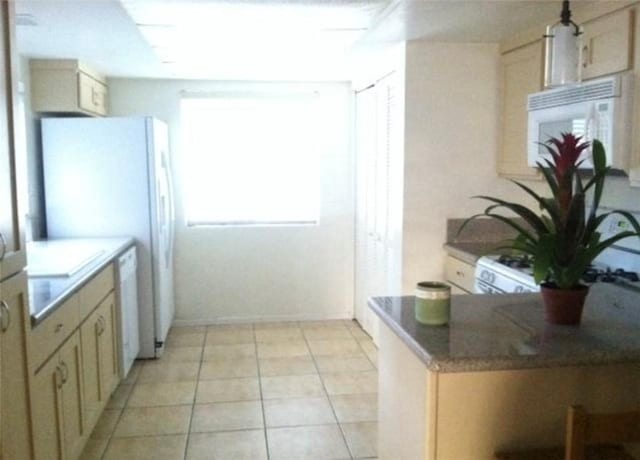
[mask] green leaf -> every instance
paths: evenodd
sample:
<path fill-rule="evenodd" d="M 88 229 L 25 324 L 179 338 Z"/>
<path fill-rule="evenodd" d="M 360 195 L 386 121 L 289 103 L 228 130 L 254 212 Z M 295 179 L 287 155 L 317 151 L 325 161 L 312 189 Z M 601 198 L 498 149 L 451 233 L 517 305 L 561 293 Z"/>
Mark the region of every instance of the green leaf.
<path fill-rule="evenodd" d="M 576 252 L 575 258 L 568 267 L 564 270 L 562 283 L 564 288 L 569 288 L 578 285 L 584 273 L 591 263 L 592 259 L 590 253 L 584 246 L 580 246 Z"/>
<path fill-rule="evenodd" d="M 640 224 L 631 213 L 628 212 L 623 210 L 613 210 L 608 213 L 608 215 L 614 214 L 618 214 L 626 218 L 626 219 L 634 229 L 634 230 L 639 237 L 640 235 Z"/>
<path fill-rule="evenodd" d="M 606 155 L 604 147 L 601 141 L 597 139 L 594 139 L 592 145 L 592 155 L 594 168 L 594 173 L 598 173 L 605 170 L 606 166 Z"/>
<path fill-rule="evenodd" d="M 485 215 L 484 213 L 479 213 L 467 218 L 459 228 L 456 234 L 456 237 L 460 236 L 460 235 L 465 227 L 472 221 L 476 219 Z"/>
<path fill-rule="evenodd" d="M 629 231 L 625 231 L 620 233 L 619 233 L 614 236 L 600 242 L 596 247 L 596 251 L 593 258 L 597 257 L 601 252 L 617 242 L 621 240 L 626 238 L 638 236 L 638 233 Z"/>
<path fill-rule="evenodd" d="M 545 235 L 541 235 L 536 250 L 533 271 L 535 282 L 538 284 L 547 278 L 552 261 L 555 243 L 555 238 L 551 235 L 547 234 Z"/>
<path fill-rule="evenodd" d="M 574 256 L 575 247 L 581 243 L 583 233 L 585 229 L 585 198 L 584 194 L 581 193 L 575 194 L 571 202 L 562 237 L 563 243 L 564 256 L 563 259 L 566 260 L 570 259 Z"/>
<path fill-rule="evenodd" d="M 516 203 L 512 203 L 499 199 L 487 196 L 476 196 L 475 198 L 485 199 L 486 200 L 497 204 L 510 210 L 521 217 L 534 229 L 540 234 L 547 233 L 547 229 L 543 222 L 538 215 L 524 206 Z"/>
<path fill-rule="evenodd" d="M 552 173 L 552 168 L 545 168 L 541 167 L 540 169 L 552 192 L 553 196 L 557 199 L 559 191 L 558 185 L 555 177 Z"/>
<path fill-rule="evenodd" d="M 523 190 L 535 200 L 537 201 L 542 209 L 546 210 L 556 225 L 557 226 L 560 221 L 560 217 L 557 211 L 557 206 L 550 204 L 554 201 L 541 197 L 531 189 L 518 181 L 510 180 L 515 184 Z"/>
<path fill-rule="evenodd" d="M 598 179 L 594 181 L 595 187 L 593 201 L 595 208 L 598 208 L 604 187 L 604 176 L 606 172 L 606 153 L 603 144 L 598 139 L 594 139 L 592 146 L 592 153 L 594 168 L 593 167 L 594 177 L 598 177 Z"/>
<path fill-rule="evenodd" d="M 523 235 L 527 240 L 533 242 L 537 241 L 535 237 L 526 229 L 522 226 L 513 221 L 513 220 L 501 215 L 488 213 L 484 215 L 500 221 L 511 227 L 517 231 L 519 235 Z"/>

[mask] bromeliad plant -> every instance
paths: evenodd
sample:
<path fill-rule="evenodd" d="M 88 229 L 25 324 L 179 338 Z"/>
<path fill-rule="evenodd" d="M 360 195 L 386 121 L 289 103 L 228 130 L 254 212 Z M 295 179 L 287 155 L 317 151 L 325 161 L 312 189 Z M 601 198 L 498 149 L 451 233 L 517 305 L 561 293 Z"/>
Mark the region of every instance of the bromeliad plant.
<path fill-rule="evenodd" d="M 592 148 L 593 176 L 584 183 L 577 170 L 582 161 L 578 161 L 583 151 L 589 147 L 589 143 L 570 133 L 562 133 L 561 139 L 551 138 L 544 146 L 551 156 L 551 160 L 544 159 L 544 163 L 537 162 L 553 196 L 549 198 L 542 197 L 520 182 L 512 181 L 538 203 L 541 213 L 536 213 L 523 205 L 488 196 L 475 197 L 493 202 L 482 213 L 472 216 L 469 220 L 485 216 L 504 222 L 518 232 L 517 238 L 505 242 L 505 247 L 533 256 L 534 262 L 533 270 L 536 283 L 546 282 L 547 287 L 562 289 L 579 288 L 582 275 L 597 256 L 604 250 L 624 238 L 640 237 L 640 225 L 630 212 L 615 210 L 599 214 L 598 210 L 604 187 L 605 177 L 610 168 L 606 166 L 606 157 L 604 147 L 600 141 L 594 139 Z M 621 215 L 629 222 L 631 228 L 603 240 L 598 228 L 611 213 Z M 502 209 L 508 209 L 524 220 L 527 225 L 495 212 Z M 586 210 L 586 195 L 593 188 L 593 194 L 590 209 Z"/>

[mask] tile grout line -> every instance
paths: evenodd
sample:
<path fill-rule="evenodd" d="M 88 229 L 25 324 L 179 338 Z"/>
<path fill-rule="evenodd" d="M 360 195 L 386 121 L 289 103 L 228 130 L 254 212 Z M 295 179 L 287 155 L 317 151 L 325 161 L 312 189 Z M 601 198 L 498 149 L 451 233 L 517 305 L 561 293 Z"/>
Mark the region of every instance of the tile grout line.
<path fill-rule="evenodd" d="M 187 429 L 186 438 L 183 456 L 183 460 L 187 458 L 188 449 L 191 439 L 191 430 L 195 409 L 197 395 L 200 382 L 200 376 L 204 355 L 204 349 L 209 331 L 208 327 L 205 328 L 205 332 L 201 346 L 200 353 L 200 358 L 198 364 L 198 371 L 196 377 L 196 384 L 193 396 L 191 407 L 191 412 Z"/>
<path fill-rule="evenodd" d="M 120 413 L 117 420 L 112 429 L 107 439 L 106 445 L 99 458 L 102 460 L 105 458 L 111 442 L 114 436 L 116 429 L 122 418 L 129 401 L 137 384 L 140 372 L 143 370 L 140 369 L 134 380 L 134 381 L 131 385 L 131 390 L 125 399 L 122 408 L 120 408 Z M 97 424 L 102 416 L 102 414 L 93 430 L 95 431 Z M 92 432 L 89 436 L 89 441 L 91 438 Z M 123 385 L 121 381 L 118 386 Z M 140 364 L 141 369 L 144 364 Z M 110 400 L 113 395 L 113 393 L 111 393 Z M 129 372 L 134 368 L 132 367 Z M 108 401 L 107 404 L 108 407 Z M 86 449 L 86 443 L 85 446 Z"/>
<path fill-rule="evenodd" d="M 344 431 L 335 411 L 334 407 L 329 394 L 326 388 L 324 381 L 317 363 L 316 358 L 309 345 L 307 337 L 304 333 L 304 329 L 301 327 L 303 337 L 310 354 L 315 367 L 316 367 L 317 374 L 330 406 L 337 425 L 339 429 L 344 443 L 348 453 L 351 460 L 354 458 L 346 438 Z M 342 325 L 347 329 L 347 326 Z"/>
<path fill-rule="evenodd" d="M 339 421 L 327 389 L 315 355 L 311 351 L 308 338 L 304 333 L 304 328 L 302 328 L 302 323 L 298 323 L 304 343 L 308 350 L 316 371 L 315 375 L 319 377 L 324 391 L 324 395 L 329 401 L 334 418 L 341 432 L 342 437 L 351 459 L 355 458 L 349 446 L 342 425 Z M 196 386 L 193 399 L 190 405 L 192 410 L 186 435 L 187 437 L 183 456 L 186 457 L 191 439 L 191 431 L 195 409 L 197 393 L 202 373 L 202 367 L 205 362 L 204 349 L 207 343 L 207 339 L 212 331 L 207 327 L 200 347 L 200 353 L 198 361 L 198 370 L 196 378 Z M 255 356 L 254 358 L 257 371 L 263 422 L 263 432 L 265 443 L 267 459 L 271 458 L 268 441 L 264 394 L 262 390 L 262 377 L 260 369 L 258 354 L 258 344 L 255 326 L 252 323 L 251 327 Z M 124 412 L 127 407 L 135 389 L 140 383 L 140 377 L 144 364 L 140 364 L 141 367 L 133 382 L 130 384 L 132 388 L 125 400 L 117 421 L 114 425 L 100 458 L 104 459 L 118 424 L 123 416 Z M 349 330 L 349 335 L 357 342 L 361 351 L 363 351 L 369 362 L 373 363 L 364 350 L 361 343 L 348 326 L 343 323 L 342 327 Z M 239 429 L 237 430 L 218 430 L 221 431 L 247 431 L 247 429 Z M 334 426 L 334 422 L 326 425 L 330 426 Z M 288 427 L 295 427 L 299 425 L 285 426 Z M 165 407 L 163 406 L 152 406 L 155 407 Z M 221 380 L 219 379 L 209 379 L 212 380 Z M 377 369 L 375 365 L 372 366 Z"/>
<path fill-rule="evenodd" d="M 373 362 L 366 351 L 363 347 L 360 341 L 347 325 L 347 328 L 354 339 L 357 343 L 359 348 L 364 354 L 375 370 L 375 371 L 378 376 L 378 369 L 377 364 Z M 362 332 L 366 334 L 373 344 L 373 338 L 367 334 L 362 326 L 356 321 L 355 321 Z M 378 417 L 376 414 L 376 434 L 379 429 Z M 376 456 L 369 458 L 377 459 L 378 452 L 376 446 Z M 342 430 L 342 425 L 341 428 Z"/>
<path fill-rule="evenodd" d="M 262 379 L 260 369 L 260 365 L 258 353 L 258 345 L 255 327 L 255 325 L 252 325 L 253 329 L 253 333 L 255 356 L 257 373 L 258 377 L 258 384 L 260 396 L 260 402 L 262 411 L 263 429 L 267 459 L 270 460 L 271 456 L 269 447 L 269 443 L 267 433 L 266 413 L 265 411 L 263 394 L 262 387 Z"/>
<path fill-rule="evenodd" d="M 346 328 L 349 329 L 349 332 L 357 343 L 359 348 L 364 354 L 367 359 L 372 365 L 376 371 L 378 370 L 377 363 L 374 363 L 369 356 L 369 355 L 363 347 L 360 341 L 351 331 L 349 327 Z M 373 339 L 369 335 L 369 341 L 370 339 L 373 344 Z M 358 324 L 358 325 L 364 333 L 364 329 Z"/>

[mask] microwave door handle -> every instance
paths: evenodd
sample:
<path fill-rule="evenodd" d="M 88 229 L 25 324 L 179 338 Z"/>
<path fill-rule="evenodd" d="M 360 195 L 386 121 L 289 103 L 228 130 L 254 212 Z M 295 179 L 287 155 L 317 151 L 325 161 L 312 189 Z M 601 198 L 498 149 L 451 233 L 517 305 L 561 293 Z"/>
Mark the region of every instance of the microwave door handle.
<path fill-rule="evenodd" d="M 591 102 L 587 111 L 585 123 L 585 140 L 587 141 L 592 142 L 595 136 L 598 131 L 598 125 L 597 127 L 598 120 L 596 114 L 595 108 L 595 104 Z"/>

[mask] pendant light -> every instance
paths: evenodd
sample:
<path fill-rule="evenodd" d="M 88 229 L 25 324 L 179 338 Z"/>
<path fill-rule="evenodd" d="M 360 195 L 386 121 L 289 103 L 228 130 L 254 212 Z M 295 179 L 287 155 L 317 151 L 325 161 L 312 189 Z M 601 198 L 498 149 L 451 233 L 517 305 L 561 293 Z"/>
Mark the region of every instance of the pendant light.
<path fill-rule="evenodd" d="M 544 36 L 545 40 L 545 88 L 550 88 L 580 82 L 581 65 L 579 65 L 581 49 L 580 42 L 581 28 L 571 20 L 571 14 L 569 0 L 563 0 L 561 16 L 561 21 L 552 26 L 548 26 Z"/>

